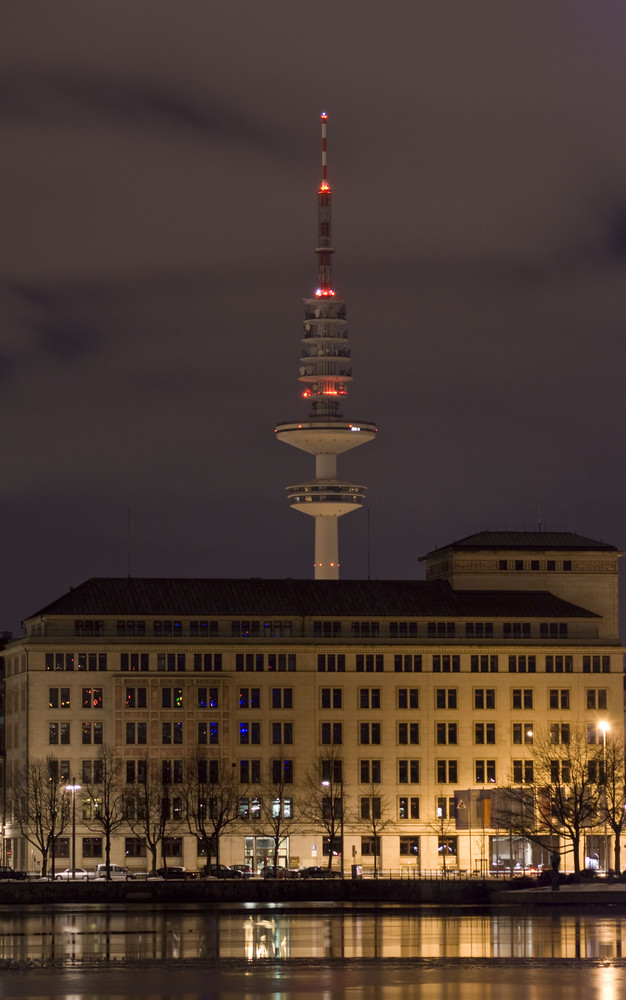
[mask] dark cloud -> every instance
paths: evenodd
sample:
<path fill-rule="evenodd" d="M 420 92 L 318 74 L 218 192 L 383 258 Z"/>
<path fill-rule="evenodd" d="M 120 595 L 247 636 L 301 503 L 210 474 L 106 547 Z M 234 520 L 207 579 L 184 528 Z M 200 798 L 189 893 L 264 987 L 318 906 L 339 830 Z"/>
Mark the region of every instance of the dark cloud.
<path fill-rule="evenodd" d="M 0 261 L 7 283 L 0 291 L 0 404 L 5 430 L 0 437 L 0 535 L 7 581 L 0 616 L 8 625 L 93 573 L 125 573 L 127 508 L 133 511 L 133 563 L 136 574 L 307 576 L 312 556 L 312 523 L 287 508 L 283 487 L 312 475 L 311 459 L 273 441 L 274 423 L 305 415 L 297 380 L 303 302 L 316 284 L 315 199 L 320 167 L 318 111 L 329 110 L 329 163 L 334 195 L 335 282 L 348 304 L 354 376 L 345 415 L 379 422 L 378 441 L 343 458 L 343 474 L 369 486 L 370 531 L 364 513 L 343 519 L 340 529 L 344 575 L 405 576 L 418 574 L 417 555 L 483 525 L 558 525 L 626 545 L 621 430 L 625 423 L 626 171 L 624 20 L 618 5 L 536 0 L 515 6 L 453 0 L 427 5 L 400 0 L 321 1 L 312 8 L 281 0 L 265 6 L 245 0 L 219 6 L 161 0 L 112 0 L 97 6 L 59 0 L 53 4 L 13 5 L 3 29 L 0 111 L 4 237 Z"/>
<path fill-rule="evenodd" d="M 294 152 L 293 146 L 282 142 L 282 135 L 271 124 L 261 128 L 257 117 L 226 101 L 214 102 L 209 94 L 174 93 L 155 82 L 153 86 L 142 85 L 130 78 L 87 75 L 70 77 L 49 74 L 18 80 L 10 77 L 0 81 L 0 113 L 15 120 L 42 124 L 58 122 L 65 126 L 70 122 L 96 118 L 104 124 L 121 124 L 150 131 L 165 127 L 195 134 L 213 141 L 236 142 L 244 146 L 252 145 L 275 155 L 278 147 L 287 155 Z"/>

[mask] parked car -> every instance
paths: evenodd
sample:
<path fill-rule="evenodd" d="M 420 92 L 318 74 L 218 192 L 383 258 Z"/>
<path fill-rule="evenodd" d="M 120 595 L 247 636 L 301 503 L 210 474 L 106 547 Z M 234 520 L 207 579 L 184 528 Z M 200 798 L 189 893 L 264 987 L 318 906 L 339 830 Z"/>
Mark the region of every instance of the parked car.
<path fill-rule="evenodd" d="M 19 871 L 7 866 L 0 866 L 0 880 L 24 880 L 28 878 L 28 873 L 23 871 Z"/>
<path fill-rule="evenodd" d="M 202 875 L 205 877 L 210 877 L 226 879 L 235 878 L 243 878 L 244 874 L 240 871 L 222 864 L 206 864 L 202 870 Z"/>
<path fill-rule="evenodd" d="M 94 876 L 94 880 L 127 880 L 134 879 L 134 875 L 127 867 L 114 864 L 106 865 L 106 863 L 97 864 Z"/>
<path fill-rule="evenodd" d="M 335 869 L 330 869 L 326 866 L 310 866 L 300 870 L 299 876 L 306 879 L 311 878 L 318 879 L 341 878 L 341 873 Z"/>
<path fill-rule="evenodd" d="M 189 880 L 197 878 L 196 873 L 188 870 L 183 866 L 167 866 L 156 869 L 156 873 L 160 877 L 167 880 Z"/>
<path fill-rule="evenodd" d="M 298 878 L 300 872 L 296 869 L 289 869 L 282 866 L 277 866 L 275 867 L 270 865 L 262 869 L 261 874 L 264 879 L 276 878 L 277 879 L 291 879 Z"/>
<path fill-rule="evenodd" d="M 91 878 L 91 874 L 86 870 L 82 868 L 69 868 L 61 872 L 55 874 L 55 880 L 82 880 L 87 881 Z"/>
<path fill-rule="evenodd" d="M 253 873 L 251 866 L 246 864 L 236 864 L 229 867 L 234 871 L 240 871 L 244 879 L 248 879 L 252 877 Z"/>

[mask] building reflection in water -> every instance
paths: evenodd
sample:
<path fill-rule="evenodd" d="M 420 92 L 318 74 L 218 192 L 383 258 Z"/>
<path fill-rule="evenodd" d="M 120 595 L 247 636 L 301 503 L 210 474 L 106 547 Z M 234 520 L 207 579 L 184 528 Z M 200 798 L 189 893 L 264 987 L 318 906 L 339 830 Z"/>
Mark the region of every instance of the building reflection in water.
<path fill-rule="evenodd" d="M 396 907 L 332 912 L 327 909 L 245 906 L 238 909 L 206 909 L 189 905 L 176 908 L 143 907 L 131 908 L 67 906 L 43 910 L 0 908 L 0 960 L 77 964 L 88 959 L 103 962 L 122 960 L 244 959 L 249 962 L 278 959 L 365 959 L 380 958 L 465 959 L 619 960 L 626 954 L 624 946 L 625 922 L 620 916 L 561 914 L 553 911 L 545 915 L 501 914 L 465 914 Z M 603 981 L 599 1000 L 614 1000 L 610 977 Z"/>

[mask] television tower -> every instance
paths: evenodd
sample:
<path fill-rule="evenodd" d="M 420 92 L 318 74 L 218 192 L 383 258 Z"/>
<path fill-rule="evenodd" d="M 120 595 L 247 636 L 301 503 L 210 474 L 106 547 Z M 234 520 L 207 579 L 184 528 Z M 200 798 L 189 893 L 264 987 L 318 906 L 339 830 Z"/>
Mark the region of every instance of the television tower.
<path fill-rule="evenodd" d="M 302 396 L 312 404 L 308 418 L 305 422 L 279 424 L 275 429 L 278 440 L 315 455 L 315 479 L 287 488 L 287 498 L 291 507 L 315 518 L 315 579 L 339 579 L 338 537 L 338 518 L 362 507 L 367 488 L 340 480 L 337 474 L 337 455 L 374 439 L 377 429 L 373 423 L 344 420 L 340 411 L 340 400 L 347 395 L 347 384 L 352 378 L 345 302 L 334 292 L 332 278 L 332 246 L 331 223 L 332 194 L 327 175 L 327 115 L 324 111 L 321 116 L 322 177 L 318 192 L 318 236 L 316 252 L 319 263 L 318 287 L 313 298 L 305 299 L 304 332 L 298 379 L 305 387 Z"/>

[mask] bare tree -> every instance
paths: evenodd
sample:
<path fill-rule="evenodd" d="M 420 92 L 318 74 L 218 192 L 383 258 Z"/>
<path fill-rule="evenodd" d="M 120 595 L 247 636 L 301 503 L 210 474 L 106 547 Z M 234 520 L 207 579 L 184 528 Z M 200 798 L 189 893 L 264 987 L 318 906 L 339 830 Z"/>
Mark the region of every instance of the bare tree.
<path fill-rule="evenodd" d="M 191 755 L 186 762 L 186 775 L 184 787 L 186 803 L 186 820 L 190 833 L 196 837 L 200 846 L 207 858 L 207 872 L 211 867 L 211 858 L 215 857 L 216 866 L 220 864 L 220 841 L 222 835 L 228 827 L 240 821 L 240 797 L 237 776 L 231 762 L 225 759 L 207 758 L 198 752 Z"/>
<path fill-rule="evenodd" d="M 586 729 L 563 723 L 553 723 L 546 731 L 534 732 L 532 748 L 533 772 L 532 799 L 528 787 L 511 785 L 496 797 L 496 807 L 492 811 L 493 825 L 524 837 L 552 851 L 555 841 L 565 841 L 565 851 L 573 855 L 575 878 L 580 876 L 580 852 L 584 835 L 598 823 L 599 789 L 598 776 L 602 761 L 602 748 L 589 743 Z"/>
<path fill-rule="evenodd" d="M 86 821 L 87 829 L 101 831 L 104 837 L 105 845 L 106 880 L 110 879 L 110 855 L 112 835 L 126 822 L 125 791 L 121 773 L 122 762 L 114 747 L 100 746 L 97 758 L 93 761 L 92 780 L 86 783 L 84 787 L 91 801 L 90 819 Z"/>
<path fill-rule="evenodd" d="M 343 780 L 343 761 L 340 755 L 340 747 L 332 745 L 317 757 L 305 778 L 304 785 L 304 802 L 302 808 L 302 819 L 325 832 L 329 844 L 328 861 L 328 869 L 332 868 L 333 856 L 341 851 L 342 871 L 344 859 L 343 830 L 347 819 Z"/>
<path fill-rule="evenodd" d="M 69 778 L 60 774 L 59 762 L 54 756 L 30 760 L 18 773 L 10 787 L 12 815 L 23 837 L 41 852 L 42 875 L 48 875 L 48 859 L 51 855 L 51 873 L 54 878 L 55 871 L 55 841 L 63 832 L 69 819 L 69 808 L 66 787 Z"/>
<path fill-rule="evenodd" d="M 182 806 L 177 805 L 183 799 L 179 796 L 174 803 L 170 794 L 171 782 L 163 779 L 163 774 L 158 772 L 159 762 L 147 762 L 144 780 L 137 781 L 135 794 L 126 796 L 125 811 L 126 822 L 134 835 L 143 841 L 151 857 L 151 873 L 156 874 L 159 847 L 163 853 L 164 841 L 179 825 L 182 818 Z"/>
<path fill-rule="evenodd" d="M 359 825 L 370 838 L 374 864 L 374 878 L 378 876 L 378 862 L 381 852 L 381 837 L 383 832 L 390 827 L 395 827 L 395 822 L 391 814 L 390 800 L 383 793 L 383 786 L 375 781 L 365 786 L 365 794 L 359 795 Z"/>
<path fill-rule="evenodd" d="M 442 859 L 442 865 L 444 876 L 447 869 L 447 859 L 451 856 L 453 845 L 453 838 L 456 834 L 456 826 L 453 803 L 455 798 L 444 795 L 444 790 L 440 789 L 439 794 L 435 801 L 433 814 L 428 824 L 429 829 L 438 837 L 438 854 Z"/>
<path fill-rule="evenodd" d="M 621 836 L 626 824 L 625 749 L 624 739 L 607 733 L 603 739 L 600 759 L 601 767 L 598 779 L 602 787 L 600 821 L 607 824 L 614 836 L 614 869 L 618 874 L 621 869 L 621 855 L 620 844 Z"/>

